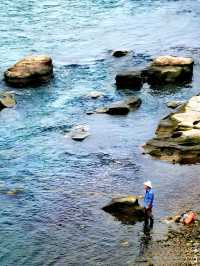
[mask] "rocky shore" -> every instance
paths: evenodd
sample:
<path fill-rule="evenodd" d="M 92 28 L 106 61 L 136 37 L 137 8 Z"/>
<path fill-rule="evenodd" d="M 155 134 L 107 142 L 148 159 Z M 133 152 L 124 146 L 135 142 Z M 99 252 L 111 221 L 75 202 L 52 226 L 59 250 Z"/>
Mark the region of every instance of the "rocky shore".
<path fill-rule="evenodd" d="M 161 240 L 153 241 L 146 251 L 143 257 L 138 258 L 135 265 L 141 266 L 145 265 L 168 266 L 177 266 L 184 265 L 182 266 L 191 265 L 200 265 L 200 221 L 198 220 L 192 224 L 188 226 L 179 226 L 175 228 L 169 226 L 168 232 L 166 236 Z"/>

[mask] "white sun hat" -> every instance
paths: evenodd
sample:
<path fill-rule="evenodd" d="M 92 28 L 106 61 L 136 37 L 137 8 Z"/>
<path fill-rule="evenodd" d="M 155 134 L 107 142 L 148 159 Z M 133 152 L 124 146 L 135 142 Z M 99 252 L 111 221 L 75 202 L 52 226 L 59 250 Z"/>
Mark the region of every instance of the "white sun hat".
<path fill-rule="evenodd" d="M 149 181 L 145 181 L 144 184 L 145 185 L 151 188 L 152 188 L 152 186 L 151 181 L 147 180 Z"/>

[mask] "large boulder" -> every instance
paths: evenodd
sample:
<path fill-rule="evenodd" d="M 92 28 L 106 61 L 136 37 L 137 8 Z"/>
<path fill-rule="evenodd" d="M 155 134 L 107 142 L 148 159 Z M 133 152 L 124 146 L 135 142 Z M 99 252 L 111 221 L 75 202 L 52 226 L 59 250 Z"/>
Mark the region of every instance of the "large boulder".
<path fill-rule="evenodd" d="M 116 78 L 116 86 L 120 89 L 126 88 L 129 89 L 136 90 L 140 90 L 143 84 L 143 79 L 142 72 L 140 71 L 128 71 L 130 72 L 120 73 L 122 74 L 117 74 L 115 80 Z"/>
<path fill-rule="evenodd" d="M 137 221 L 143 220 L 144 218 L 144 209 L 141 205 L 140 207 L 138 200 L 142 197 L 140 196 L 128 195 L 130 196 L 121 197 L 112 199 L 110 203 L 102 208 L 105 212 L 107 212 L 111 214 L 123 222 L 129 222 L 134 223 Z"/>
<path fill-rule="evenodd" d="M 200 96 L 193 96 L 187 103 L 182 105 L 176 112 L 172 113 L 160 121 L 159 125 L 156 131 L 156 136 L 152 139 L 147 142 L 144 146 L 144 152 L 149 154 L 157 158 L 175 163 L 200 163 Z"/>
<path fill-rule="evenodd" d="M 8 93 L 0 93 L 0 110 L 1 110 L 5 108 L 10 108 L 15 106 L 16 104 L 16 103 L 15 99 L 13 95 Z"/>
<path fill-rule="evenodd" d="M 143 71 L 143 77 L 144 75 L 146 81 L 151 85 L 156 85 L 175 84 L 179 84 L 191 82 L 191 81 L 193 74 L 193 66 L 194 62 L 193 59 L 189 58 L 182 57 L 166 56 L 160 56 L 154 60 L 150 66 Z"/>
<path fill-rule="evenodd" d="M 140 106 L 142 101 L 141 100 L 140 98 L 133 96 L 132 96 L 128 98 L 127 99 L 122 101 L 118 101 L 113 103 L 109 106 L 108 107 L 98 108 L 96 111 L 96 113 L 104 113 L 112 115 L 125 115 L 129 113 L 129 111 L 132 111 L 136 109 Z"/>
<path fill-rule="evenodd" d="M 49 81 L 53 74 L 53 68 L 52 59 L 47 56 L 41 55 L 39 56 L 30 56 L 26 57 L 18 62 L 13 66 L 8 69 L 4 74 L 5 80 L 9 85 L 17 87 L 23 87 L 31 85 L 36 85 L 47 82 Z"/>

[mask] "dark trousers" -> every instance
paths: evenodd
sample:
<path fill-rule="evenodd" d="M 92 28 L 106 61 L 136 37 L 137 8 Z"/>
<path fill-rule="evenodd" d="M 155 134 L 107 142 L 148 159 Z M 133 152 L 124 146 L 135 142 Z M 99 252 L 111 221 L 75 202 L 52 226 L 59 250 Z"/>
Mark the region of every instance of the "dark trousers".
<path fill-rule="evenodd" d="M 154 220 L 153 219 L 152 208 L 148 208 L 147 210 L 146 207 L 144 211 L 145 217 L 145 226 L 148 227 L 152 228 L 153 226 Z"/>

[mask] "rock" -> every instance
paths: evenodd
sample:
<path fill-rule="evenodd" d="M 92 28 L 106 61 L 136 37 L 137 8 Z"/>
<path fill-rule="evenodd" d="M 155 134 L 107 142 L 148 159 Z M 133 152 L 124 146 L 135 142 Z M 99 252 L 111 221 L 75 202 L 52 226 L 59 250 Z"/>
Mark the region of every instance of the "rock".
<path fill-rule="evenodd" d="M 13 95 L 8 93 L 0 93 L 0 110 L 1 110 L 5 108 L 10 108 L 15 106 L 16 104 L 16 103 L 15 99 Z"/>
<path fill-rule="evenodd" d="M 117 74 L 115 80 L 116 78 L 116 85 L 117 87 L 123 89 L 121 88 L 126 88 L 136 90 L 140 90 L 143 84 L 143 80 L 142 73 L 141 71 L 130 71 L 130 72 L 119 74 Z"/>
<path fill-rule="evenodd" d="M 192 68 L 194 63 L 192 58 L 179 57 L 173 56 L 159 56 L 158 58 L 154 59 L 153 64 L 153 65 L 160 66 L 188 66 Z"/>
<path fill-rule="evenodd" d="M 102 97 L 104 94 L 101 92 L 97 91 L 93 91 L 87 94 L 88 99 L 89 98 L 96 99 Z"/>
<path fill-rule="evenodd" d="M 140 107 L 140 106 L 142 102 L 142 101 L 139 97 L 133 96 L 128 97 L 125 101 L 125 102 L 132 110 L 137 108 Z"/>
<path fill-rule="evenodd" d="M 172 113 L 160 121 L 159 125 L 156 131 L 156 136 L 152 139 L 147 142 L 144 146 L 144 151 L 149 154 L 153 156 L 162 160 L 166 160 L 175 163 L 188 163 L 188 164 L 200 162 L 200 96 L 193 96 L 187 103 L 183 105 L 174 113 Z"/>
<path fill-rule="evenodd" d="M 90 135 L 89 132 L 89 127 L 84 125 L 77 125 L 79 126 L 75 126 L 74 129 L 73 127 L 70 133 L 71 138 L 76 141 L 81 141 L 88 137 Z"/>
<path fill-rule="evenodd" d="M 130 194 L 130 196 L 115 198 L 107 205 L 102 208 L 104 211 L 109 213 L 113 215 L 123 222 L 129 222 L 133 223 L 137 221 L 145 219 L 144 218 L 144 208 L 139 205 L 138 200 L 138 199 L 142 197 L 138 196 L 131 196 Z"/>
<path fill-rule="evenodd" d="M 167 102 L 167 107 L 174 109 L 175 109 L 183 104 L 183 102 L 179 101 L 171 101 Z"/>
<path fill-rule="evenodd" d="M 102 114 L 107 113 L 108 108 L 106 107 L 99 107 L 101 108 L 97 108 L 95 112 L 98 114 Z"/>
<path fill-rule="evenodd" d="M 112 104 L 107 108 L 106 113 L 112 115 L 125 115 L 129 113 L 130 109 L 130 107 L 123 101 L 119 101 L 117 102 L 116 102 Z"/>
<path fill-rule="evenodd" d="M 190 58 L 179 57 L 167 56 L 162 56 L 157 58 L 153 61 L 153 62 L 147 69 L 143 70 L 143 77 L 144 75 L 146 81 L 151 85 L 156 85 L 175 84 L 179 84 L 191 82 L 193 73 L 193 67 L 194 61 Z"/>
<path fill-rule="evenodd" d="M 126 56 L 129 52 L 130 51 L 125 50 L 115 50 L 117 51 L 113 51 L 112 56 L 119 58 L 120 57 Z"/>
<path fill-rule="evenodd" d="M 52 60 L 50 57 L 41 55 L 39 56 L 30 56 L 26 57 L 18 62 L 4 73 L 5 81 L 10 85 L 17 87 L 23 87 L 31 85 L 36 85 L 47 82 L 49 81 L 53 74 L 53 67 Z"/>
<path fill-rule="evenodd" d="M 125 115 L 129 113 L 129 111 L 137 109 L 141 104 L 141 102 L 142 102 L 140 98 L 133 96 L 130 97 L 123 101 L 118 101 L 113 103 L 109 106 L 108 107 L 98 108 L 96 111 L 96 113 L 104 113 L 112 115 Z"/>

